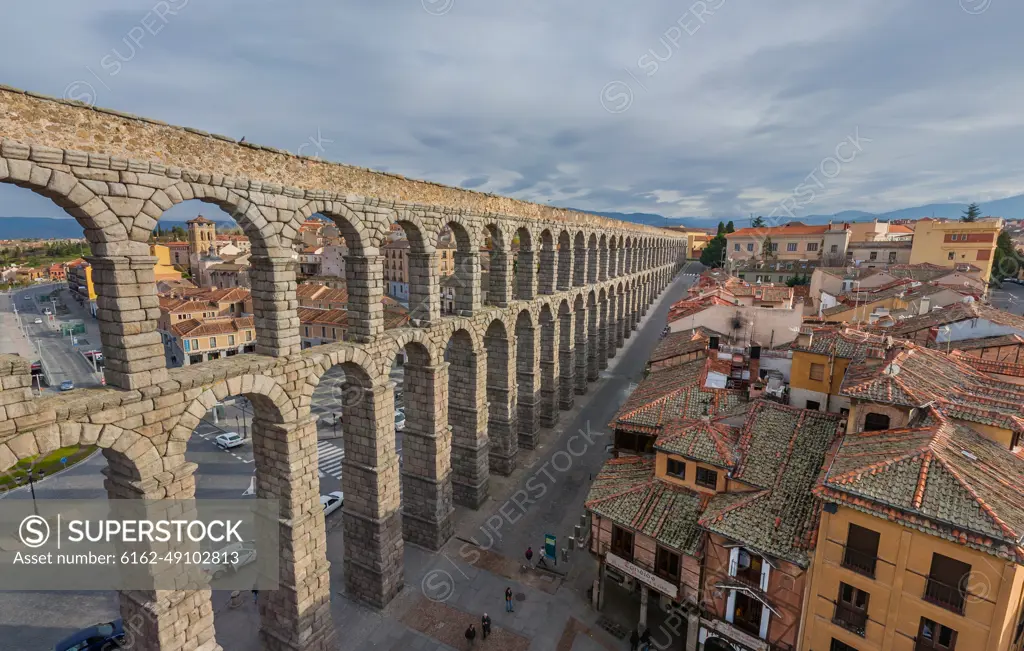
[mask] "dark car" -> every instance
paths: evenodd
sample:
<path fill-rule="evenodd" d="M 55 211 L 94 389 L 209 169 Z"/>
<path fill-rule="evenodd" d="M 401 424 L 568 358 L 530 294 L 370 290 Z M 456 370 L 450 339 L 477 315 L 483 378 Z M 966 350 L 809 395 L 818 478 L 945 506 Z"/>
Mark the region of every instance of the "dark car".
<path fill-rule="evenodd" d="M 121 644 L 125 638 L 122 620 L 118 619 L 111 622 L 98 624 L 80 631 L 72 635 L 60 642 L 54 647 L 54 651 L 115 651 L 121 648 Z"/>

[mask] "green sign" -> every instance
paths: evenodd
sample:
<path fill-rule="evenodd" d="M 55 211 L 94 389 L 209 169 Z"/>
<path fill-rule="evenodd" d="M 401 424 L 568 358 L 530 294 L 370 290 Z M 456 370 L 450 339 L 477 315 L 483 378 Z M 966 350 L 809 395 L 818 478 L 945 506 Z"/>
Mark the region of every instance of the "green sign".
<path fill-rule="evenodd" d="M 552 559 L 556 559 L 557 550 L 556 547 L 556 537 L 552 534 L 545 534 L 545 556 L 546 556 Z"/>

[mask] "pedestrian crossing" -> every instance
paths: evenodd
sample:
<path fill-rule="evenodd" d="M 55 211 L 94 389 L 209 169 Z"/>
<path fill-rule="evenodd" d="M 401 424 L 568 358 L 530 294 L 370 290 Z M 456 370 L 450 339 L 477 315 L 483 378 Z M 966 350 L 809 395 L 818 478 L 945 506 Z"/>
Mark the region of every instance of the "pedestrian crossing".
<path fill-rule="evenodd" d="M 327 441 L 318 441 L 318 467 L 320 479 L 327 475 L 339 480 L 341 479 L 341 468 L 344 457 L 344 450 L 337 446 Z"/>

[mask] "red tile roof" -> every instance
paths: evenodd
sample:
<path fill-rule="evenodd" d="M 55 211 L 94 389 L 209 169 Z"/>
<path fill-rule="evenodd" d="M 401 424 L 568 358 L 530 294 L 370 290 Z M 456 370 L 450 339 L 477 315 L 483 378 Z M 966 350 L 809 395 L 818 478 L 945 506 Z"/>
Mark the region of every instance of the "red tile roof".
<path fill-rule="evenodd" d="M 807 225 L 797 222 L 792 222 L 776 227 L 750 227 L 737 230 L 733 233 L 726 234 L 726 238 L 737 237 L 776 237 L 823 234 L 829 230 L 828 225 Z"/>

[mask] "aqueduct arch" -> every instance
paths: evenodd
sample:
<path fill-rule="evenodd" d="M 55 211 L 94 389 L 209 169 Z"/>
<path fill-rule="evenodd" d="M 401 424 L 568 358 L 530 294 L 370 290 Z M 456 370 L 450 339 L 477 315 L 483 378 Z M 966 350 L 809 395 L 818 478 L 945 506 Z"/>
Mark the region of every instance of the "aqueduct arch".
<path fill-rule="evenodd" d="M 249 397 L 257 412 L 253 430 L 258 495 L 281 501 L 281 588 L 261 604 L 261 645 L 274 651 L 335 648 L 323 515 L 318 502 L 316 427 L 310 413 L 313 391 L 330 368 L 340 367 L 359 400 L 345 412 L 344 510 L 345 547 L 346 592 L 381 607 L 401 589 L 403 540 L 435 549 L 451 535 L 453 503 L 477 506 L 487 497 L 489 472 L 508 474 L 515 468 L 517 448 L 534 446 L 543 436 L 541 422 L 552 424 L 592 382 L 685 257 L 685 239 L 671 232 L 327 162 L 128 115 L 0 88 L 0 182 L 16 184 L 49 198 L 77 219 L 91 246 L 108 387 L 33 399 L 28 361 L 9 356 L 0 357 L 0 471 L 39 453 L 80 442 L 105 448 L 108 495 L 115 498 L 193 497 L 195 466 L 184 461 L 185 446 L 198 419 L 218 401 L 235 394 Z M 216 203 L 237 219 L 254 243 L 252 283 L 255 316 L 262 342 L 256 352 L 167 370 L 156 327 L 158 308 L 148 238 L 162 212 L 191 198 Z M 335 222 L 347 240 L 350 340 L 300 350 L 295 266 L 289 254 L 302 220 L 318 212 Z M 156 591 L 121 595 L 122 614 L 127 618 L 140 609 L 157 614 L 140 650 L 217 649 L 208 592 Z M 406 229 L 412 248 L 414 325 L 384 331 L 381 246 L 394 223 Z M 445 225 L 452 229 L 470 289 L 453 316 L 441 316 L 436 241 Z M 409 398 L 408 456 L 400 469 L 395 448 L 390 361 L 405 348 L 417 388 Z M 479 299 L 479 248 L 485 232 L 492 245 L 487 303 Z M 179 639 L 183 619 L 192 622 L 185 640 Z"/>

